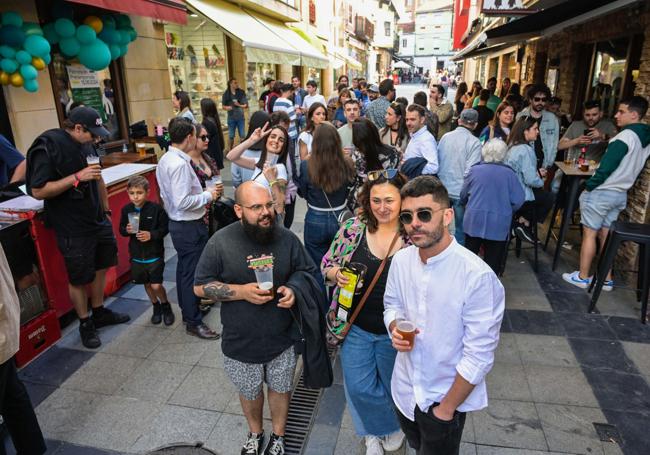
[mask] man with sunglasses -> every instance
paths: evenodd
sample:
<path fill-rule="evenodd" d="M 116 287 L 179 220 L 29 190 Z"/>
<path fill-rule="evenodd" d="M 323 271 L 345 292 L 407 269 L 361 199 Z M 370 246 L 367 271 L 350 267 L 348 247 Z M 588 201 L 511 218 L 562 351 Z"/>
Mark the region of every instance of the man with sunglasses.
<path fill-rule="evenodd" d="M 450 455 L 459 453 L 460 442 L 467 412 L 480 410 L 488 406 L 485 377 L 492 367 L 505 305 L 504 289 L 495 274 L 485 262 L 455 241 L 448 228 L 454 216 L 447 191 L 442 183 L 434 176 L 421 176 L 410 181 L 401 190 L 402 201 L 400 219 L 413 244 L 395 254 L 389 273 L 384 296 L 384 322 L 391 336 L 393 345 L 398 352 L 392 376 L 391 391 L 402 429 L 410 445 L 420 454 Z M 400 320 L 412 321 L 417 327 L 412 344 L 395 329 Z"/>
<path fill-rule="evenodd" d="M 527 95 L 530 103 L 530 105 L 518 113 L 516 118 L 527 117 L 531 117 L 537 121 L 539 129 L 539 135 L 534 145 L 534 149 L 537 157 L 537 168 L 544 168 L 549 169 L 553 164 L 556 158 L 558 147 L 560 128 L 559 122 L 556 115 L 545 109 L 547 101 L 550 99 L 551 95 L 549 88 L 544 84 L 535 84 L 529 90 Z"/>
<path fill-rule="evenodd" d="M 298 271 L 318 276 L 319 272 L 298 238 L 292 232 L 277 224 L 272 196 L 268 189 L 253 180 L 241 184 L 237 189 L 235 211 L 240 220 L 222 229 L 212 236 L 202 254 L 196 270 L 194 290 L 198 296 L 221 302 L 221 319 L 223 327 L 222 349 L 224 356 L 224 369 L 238 391 L 243 412 L 248 422 L 249 433 L 241 451 L 242 455 L 260 455 L 264 443 L 263 416 L 264 397 L 263 382 L 268 384 L 268 401 L 271 412 L 273 430 L 264 454 L 283 454 L 286 422 L 296 363 L 292 334 L 293 317 L 289 310 L 295 303 L 294 291 L 288 284 Z M 272 268 L 272 290 L 259 288 L 255 269 Z"/>
<path fill-rule="evenodd" d="M 26 180 L 28 191 L 34 198 L 44 200 L 45 218 L 56 234 L 58 248 L 63 256 L 68 277 L 70 297 L 80 321 L 79 328 L 82 344 L 92 350 L 102 345 L 96 329 L 104 326 L 128 322 L 129 315 L 117 313 L 103 307 L 103 297 L 106 269 L 117 264 L 117 247 L 111 224 L 107 193 L 99 164 L 88 164 L 87 158 L 96 153 L 91 145 L 110 133 L 103 127 L 101 117 L 92 107 L 80 106 L 70 111 L 69 116 L 63 123 L 63 128 L 49 130 L 37 137 L 27 153 L 27 169 Z M 88 297 L 89 290 L 93 317 L 89 317 L 87 305 Z"/>

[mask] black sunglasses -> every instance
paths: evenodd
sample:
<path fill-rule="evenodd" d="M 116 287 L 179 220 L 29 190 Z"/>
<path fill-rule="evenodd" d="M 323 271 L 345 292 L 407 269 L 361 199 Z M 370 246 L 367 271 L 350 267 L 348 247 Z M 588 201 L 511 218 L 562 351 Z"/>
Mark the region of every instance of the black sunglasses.
<path fill-rule="evenodd" d="M 372 182 L 377 180 L 382 177 L 386 179 L 391 180 L 395 178 L 398 174 L 398 169 L 383 169 L 381 170 L 375 170 L 368 172 L 367 177 L 368 177 L 368 181 Z"/>
<path fill-rule="evenodd" d="M 547 98 L 545 97 L 533 97 L 533 100 L 536 102 L 546 102 L 547 100 Z"/>
<path fill-rule="evenodd" d="M 205 142 L 207 142 L 209 140 L 209 136 L 207 135 L 202 135 L 198 137 L 200 138 L 198 139 L 200 139 Z"/>
<path fill-rule="evenodd" d="M 442 208 L 435 210 L 429 209 L 427 208 L 415 210 L 415 215 L 421 222 L 426 223 L 431 221 L 434 213 L 446 209 Z M 404 211 L 399 214 L 399 219 L 402 224 L 407 225 L 411 224 L 414 220 L 414 214 L 408 211 Z"/>

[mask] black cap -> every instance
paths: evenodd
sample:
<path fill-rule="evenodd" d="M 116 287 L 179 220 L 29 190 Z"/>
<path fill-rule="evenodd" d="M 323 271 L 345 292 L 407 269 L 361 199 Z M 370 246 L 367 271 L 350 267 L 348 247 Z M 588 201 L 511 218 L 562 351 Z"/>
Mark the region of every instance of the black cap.
<path fill-rule="evenodd" d="M 82 125 L 94 135 L 100 137 L 106 137 L 110 135 L 109 131 L 103 127 L 103 122 L 98 112 L 93 108 L 85 106 L 78 106 L 70 111 L 68 118 L 72 123 Z"/>

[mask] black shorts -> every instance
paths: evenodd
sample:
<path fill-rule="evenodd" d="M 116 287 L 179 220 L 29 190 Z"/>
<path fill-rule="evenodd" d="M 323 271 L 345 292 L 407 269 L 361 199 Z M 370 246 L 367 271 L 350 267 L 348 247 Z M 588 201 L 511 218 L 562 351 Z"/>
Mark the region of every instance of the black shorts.
<path fill-rule="evenodd" d="M 131 260 L 131 272 L 132 282 L 136 284 L 149 284 L 147 283 L 159 284 L 163 283 L 163 276 L 165 265 L 165 261 L 161 258 L 156 261 L 151 263 L 141 263 Z"/>
<path fill-rule="evenodd" d="M 96 235 L 85 237 L 71 237 L 57 236 L 57 245 L 64 259 L 65 264 L 68 276 L 69 283 L 76 286 L 89 284 L 94 280 L 96 271 L 105 269 L 117 265 L 117 244 L 110 225 L 106 225 Z"/>

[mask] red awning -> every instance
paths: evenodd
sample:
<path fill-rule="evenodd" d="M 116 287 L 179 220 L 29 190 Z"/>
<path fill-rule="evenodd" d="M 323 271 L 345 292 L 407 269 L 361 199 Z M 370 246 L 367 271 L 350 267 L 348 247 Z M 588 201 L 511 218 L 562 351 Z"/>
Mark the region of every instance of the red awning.
<path fill-rule="evenodd" d="M 186 8 L 184 4 L 181 0 L 82 0 L 69 0 L 71 2 L 95 6 L 103 9 L 159 19 L 180 24 L 187 24 L 187 19 Z"/>

